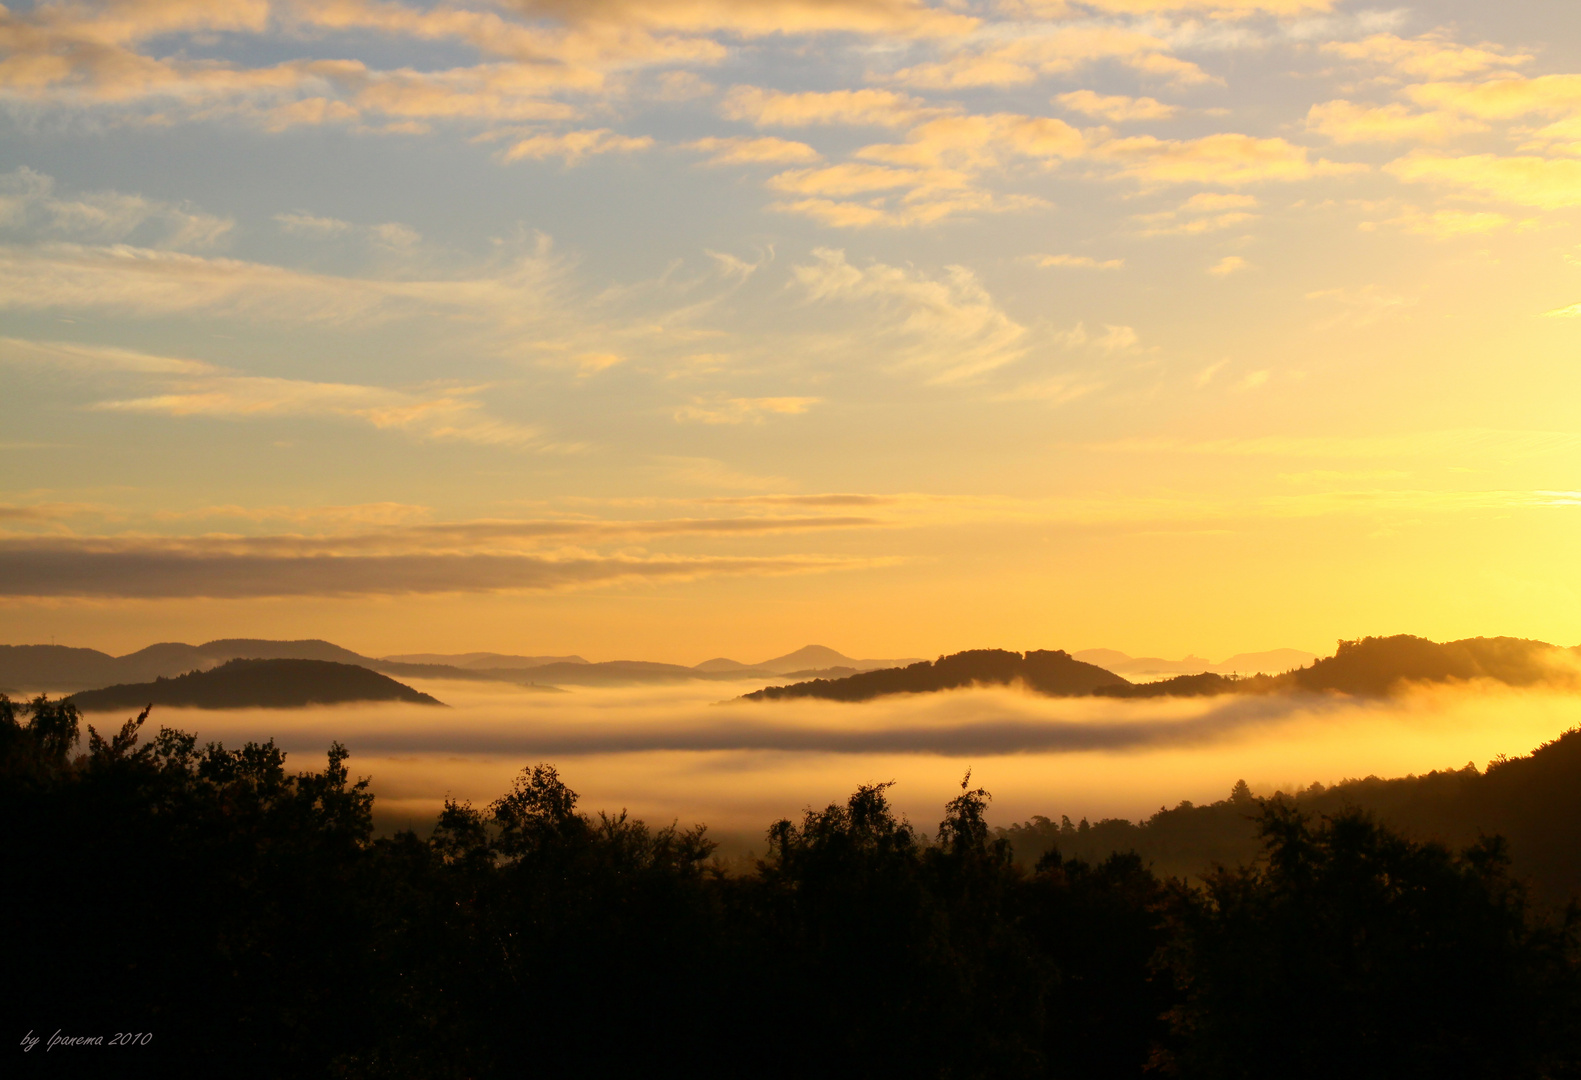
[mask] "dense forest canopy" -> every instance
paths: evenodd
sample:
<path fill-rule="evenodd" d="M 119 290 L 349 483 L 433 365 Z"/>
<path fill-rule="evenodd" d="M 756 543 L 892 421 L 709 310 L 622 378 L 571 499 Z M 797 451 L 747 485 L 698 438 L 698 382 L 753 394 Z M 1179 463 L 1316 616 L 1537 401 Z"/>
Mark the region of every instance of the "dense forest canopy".
<path fill-rule="evenodd" d="M 373 838 L 368 780 L 353 780 L 337 743 L 322 770 L 291 773 L 272 742 L 230 750 L 166 728 L 144 739 L 147 710 L 107 736 L 82 724 L 71 702 L 0 700 L 5 918 L 21 932 L 7 945 L 7 1016 L 25 1031 L 154 1031 L 155 1044 L 117 1062 L 119 1075 L 200 1068 L 218 1076 L 495 1077 L 534 1071 L 626 1076 L 683 1067 L 697 1075 L 992 1077 L 1558 1077 L 1581 1070 L 1581 970 L 1576 909 L 1550 917 L 1534 911 L 1497 838 L 1455 848 L 1401 835 L 1353 808 L 1313 817 L 1297 801 L 1233 799 L 1256 833 L 1255 859 L 1211 871 L 1200 884 L 1160 878 L 1133 852 L 1086 860 L 1054 839 L 1030 867 L 986 823 L 990 794 L 966 780 L 931 831 L 895 815 L 883 783 L 768 828 L 768 853 L 745 873 L 724 874 L 703 826 L 653 828 L 624 814 L 587 813 L 550 764 L 530 766 L 487 808 L 449 802 L 434 834 Z"/>

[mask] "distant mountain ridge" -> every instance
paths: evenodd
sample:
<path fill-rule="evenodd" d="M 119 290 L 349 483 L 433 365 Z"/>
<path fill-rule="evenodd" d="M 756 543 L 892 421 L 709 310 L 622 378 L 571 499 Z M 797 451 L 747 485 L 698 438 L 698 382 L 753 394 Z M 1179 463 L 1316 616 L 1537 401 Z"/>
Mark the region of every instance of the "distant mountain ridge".
<path fill-rule="evenodd" d="M 527 656 L 482 652 L 456 654 L 418 653 L 372 658 L 320 639 L 280 640 L 227 637 L 196 646 L 177 642 L 158 643 L 119 657 L 91 649 L 52 645 L 0 646 L 0 686 L 14 692 L 70 692 L 122 684 L 136 684 L 211 668 L 235 659 L 299 659 L 351 664 L 396 677 L 498 681 L 521 685 L 558 684 L 604 686 L 685 681 L 785 677 L 838 677 L 869 669 L 905 665 L 909 660 L 855 660 L 825 646 L 812 645 L 755 666 L 721 658 L 692 667 L 638 660 L 590 662 L 580 656 Z"/>
<path fill-rule="evenodd" d="M 158 678 L 152 682 L 118 685 L 77 693 L 69 698 L 82 712 L 137 709 L 150 705 L 212 709 L 261 708 L 287 708 L 359 702 L 396 702 L 440 706 L 442 702 L 386 676 L 357 665 L 314 659 L 234 659 L 209 670 L 198 670 L 173 678 Z"/>
<path fill-rule="evenodd" d="M 0 646 L 0 684 L 28 689 L 73 690 L 101 687 L 117 683 L 139 683 L 213 667 L 234 659 L 309 659 L 369 666 L 369 659 L 326 641 L 314 639 L 282 641 L 255 639 L 216 639 L 198 647 L 183 643 L 160 643 L 117 657 L 96 650 L 52 645 Z"/>
<path fill-rule="evenodd" d="M 715 658 L 693 666 L 695 671 L 720 674 L 733 673 L 748 675 L 759 673 L 786 675 L 808 672 L 827 672 L 842 668 L 857 672 L 906 666 L 918 662 L 920 658 L 874 659 L 854 659 L 823 645 L 808 645 L 793 652 L 754 664 L 746 664 L 723 657 Z"/>

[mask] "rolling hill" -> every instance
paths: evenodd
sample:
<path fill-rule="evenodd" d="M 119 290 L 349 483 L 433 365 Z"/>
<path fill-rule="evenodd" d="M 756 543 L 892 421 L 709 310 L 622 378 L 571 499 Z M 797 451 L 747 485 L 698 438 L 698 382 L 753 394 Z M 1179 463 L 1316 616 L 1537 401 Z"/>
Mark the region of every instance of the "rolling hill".
<path fill-rule="evenodd" d="M 139 709 L 147 705 L 212 709 L 259 708 L 294 708 L 314 705 L 365 702 L 396 702 L 440 706 L 443 702 L 378 673 L 356 665 L 316 659 L 235 659 L 214 668 L 137 684 L 125 684 L 77 693 L 69 699 L 83 712 Z"/>
<path fill-rule="evenodd" d="M 1258 675 L 1242 678 L 1210 672 L 1177 675 L 1160 681 L 1134 684 L 1117 674 L 1059 651 L 1031 651 L 1025 654 L 992 649 L 972 650 L 899 668 L 867 672 L 838 679 L 821 678 L 783 686 L 771 686 L 743 696 L 751 701 L 809 697 L 858 702 L 886 694 L 934 692 L 971 686 L 1022 684 L 1032 691 L 1052 696 L 1088 695 L 1127 698 L 1202 696 L 1232 693 L 1341 693 L 1362 696 L 1387 696 L 1413 684 L 1487 680 L 1513 686 L 1545 685 L 1581 689 L 1581 650 L 1556 647 L 1545 642 L 1512 638 L 1471 638 L 1441 644 L 1407 634 L 1339 642 L 1336 654 L 1280 675 Z"/>
<path fill-rule="evenodd" d="M 1508 841 L 1513 871 L 1530 883 L 1537 899 L 1556 907 L 1581 894 L 1581 730 L 1572 730 L 1523 757 L 1494 760 L 1480 773 L 1473 765 L 1396 779 L 1356 778 L 1326 788 L 1320 784 L 1282 795 L 1308 814 L 1331 815 L 1356 807 L 1411 837 L 1465 847 L 1482 836 L 1501 835 Z M 1012 843 L 1017 859 L 1031 863 L 1053 847 L 1066 856 L 1097 862 L 1116 852 L 1135 851 L 1160 875 L 1190 876 L 1205 873 L 1213 863 L 1230 866 L 1249 862 L 1260 849 L 1255 822 L 1257 802 L 1242 784 L 1228 798 L 1202 807 L 1186 802 L 1137 823 L 1123 819 L 1056 823 L 1043 816 L 999 832 Z"/>
<path fill-rule="evenodd" d="M 837 679 L 819 679 L 778 687 L 770 687 L 743 696 L 750 700 L 774 700 L 809 697 L 845 701 L 861 701 L 889 694 L 934 692 L 976 685 L 1008 685 L 1017 681 L 1040 693 L 1058 696 L 1090 694 L 1103 687 L 1128 685 L 1124 679 L 1104 669 L 1079 661 L 1062 651 L 1035 650 L 1024 654 L 1001 649 L 970 650 L 933 661 L 920 661 L 909 666 L 860 673 Z"/>

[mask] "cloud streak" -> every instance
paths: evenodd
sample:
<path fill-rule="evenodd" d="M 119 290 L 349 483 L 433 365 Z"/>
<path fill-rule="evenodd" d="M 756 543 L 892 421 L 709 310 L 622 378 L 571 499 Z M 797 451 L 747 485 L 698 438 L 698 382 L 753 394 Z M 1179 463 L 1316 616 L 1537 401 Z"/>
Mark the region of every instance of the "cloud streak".
<path fill-rule="evenodd" d="M 493 554 L 293 555 L 225 551 L 222 546 L 139 540 L 9 540 L 0 540 L 0 596 L 11 598 L 50 598 L 163 600 L 203 598 L 362 597 L 459 593 L 550 592 L 636 582 L 655 584 L 722 575 L 776 575 L 827 572 L 875 565 L 875 560 L 797 555 L 753 558 L 717 557 Z"/>

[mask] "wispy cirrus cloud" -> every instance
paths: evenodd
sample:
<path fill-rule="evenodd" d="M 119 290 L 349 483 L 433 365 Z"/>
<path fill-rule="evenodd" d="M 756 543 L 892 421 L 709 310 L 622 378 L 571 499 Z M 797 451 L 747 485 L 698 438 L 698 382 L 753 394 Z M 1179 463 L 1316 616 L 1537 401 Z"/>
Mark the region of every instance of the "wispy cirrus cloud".
<path fill-rule="evenodd" d="M 23 166 L 0 175 L 0 230 L 16 234 L 103 243 L 124 241 L 141 235 L 152 247 L 177 250 L 211 248 L 225 241 L 234 228 L 235 220 L 148 197 L 103 190 L 69 197 L 56 193 L 54 178 Z"/>
<path fill-rule="evenodd" d="M 843 250 L 817 249 L 814 261 L 792 269 L 797 287 L 811 302 L 861 305 L 881 321 L 869 326 L 890 340 L 906 342 L 900 348 L 890 347 L 902 366 L 926 369 L 935 382 L 950 382 L 969 378 L 1019 360 L 1028 348 L 1028 329 L 1012 319 L 995 302 L 973 273 L 963 266 L 950 267 L 942 278 L 928 278 L 906 269 L 878 263 L 861 266 L 851 264 Z"/>
<path fill-rule="evenodd" d="M 538 429 L 487 415 L 478 396 L 483 387 L 457 386 L 408 390 L 365 385 L 245 375 L 207 362 L 82 344 L 0 339 L 0 363 L 32 364 L 134 374 L 156 385 L 152 392 L 134 392 L 132 396 L 101 398 L 88 407 L 95 411 L 179 417 L 211 417 L 241 420 L 288 417 L 312 417 L 349 420 L 434 441 L 455 441 L 514 448 L 543 448 L 547 441 Z"/>

